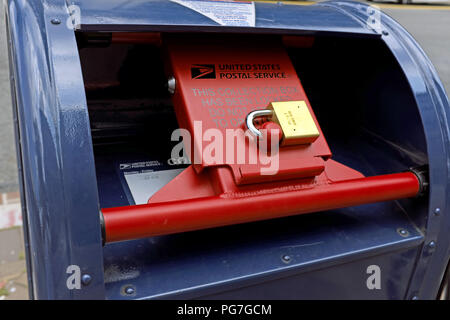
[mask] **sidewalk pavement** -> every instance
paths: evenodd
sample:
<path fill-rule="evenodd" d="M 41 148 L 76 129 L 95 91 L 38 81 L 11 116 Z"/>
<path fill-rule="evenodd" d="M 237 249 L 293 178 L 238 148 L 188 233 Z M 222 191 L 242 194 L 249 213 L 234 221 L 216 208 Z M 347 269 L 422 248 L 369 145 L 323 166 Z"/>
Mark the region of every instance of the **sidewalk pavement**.
<path fill-rule="evenodd" d="M 0 300 L 21 300 L 28 299 L 28 293 L 27 276 L 25 256 L 21 215 L 19 194 L 17 193 L 0 194 Z"/>

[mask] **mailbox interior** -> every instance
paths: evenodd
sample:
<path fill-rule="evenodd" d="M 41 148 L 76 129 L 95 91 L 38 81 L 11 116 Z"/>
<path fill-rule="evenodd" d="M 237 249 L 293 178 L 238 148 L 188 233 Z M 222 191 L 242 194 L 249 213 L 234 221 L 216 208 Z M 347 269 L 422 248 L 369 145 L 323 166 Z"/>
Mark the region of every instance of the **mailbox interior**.
<path fill-rule="evenodd" d="M 253 287 L 257 283 L 273 280 L 289 270 L 294 270 L 298 273 L 309 272 L 352 261 L 357 251 L 366 250 L 368 256 L 385 255 L 397 249 L 412 256 L 423 237 L 427 214 L 427 197 L 367 205 L 247 224 L 111 244 L 104 246 L 104 270 L 108 298 L 191 297 L 205 297 L 235 288 L 236 279 L 241 279 L 239 286 Z M 327 34 L 314 36 L 313 45 L 286 47 L 333 154 L 334 159 L 359 171 L 368 176 L 402 171 L 414 166 L 427 164 L 426 141 L 419 113 L 407 79 L 392 54 L 381 39 Z M 170 138 L 173 130 L 178 127 L 170 97 L 166 87 L 161 47 L 154 43 L 133 43 L 108 41 L 110 35 L 79 32 L 77 37 L 87 99 L 96 167 L 100 208 L 131 205 L 135 203 L 120 166 L 134 163 L 154 161 L 166 162 L 175 143 Z M 407 277 L 413 266 L 411 259 L 403 265 L 399 265 L 399 277 Z M 134 296 L 127 296 L 123 288 L 129 285 L 136 287 Z M 406 229 L 409 235 L 405 238 L 398 233 L 398 229 Z M 261 37 L 261 42 L 270 35 L 259 34 L 244 37 Z M 196 33 L 185 33 L 185 37 L 197 37 Z M 176 169 L 184 169 L 184 165 L 178 165 Z M 397 288 L 399 293 L 407 288 Z M 234 34 L 233 38 L 245 35 Z M 269 37 L 284 37 L 280 34 Z M 323 297 L 323 291 L 316 296 Z M 286 297 L 293 298 L 292 292 Z"/>

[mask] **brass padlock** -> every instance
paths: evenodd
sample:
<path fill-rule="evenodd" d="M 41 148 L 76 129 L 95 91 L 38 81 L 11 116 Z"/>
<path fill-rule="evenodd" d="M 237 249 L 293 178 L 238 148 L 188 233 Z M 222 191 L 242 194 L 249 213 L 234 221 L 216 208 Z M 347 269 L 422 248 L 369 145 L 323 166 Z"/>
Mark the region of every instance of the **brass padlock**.
<path fill-rule="evenodd" d="M 280 125 L 283 135 L 281 142 L 281 146 L 292 145 L 309 144 L 315 141 L 319 136 L 319 131 L 305 101 L 287 101 L 283 102 L 271 102 L 266 110 L 256 110 L 248 114 L 246 120 L 247 128 L 254 134 L 259 137 L 261 136 L 261 132 L 255 128 L 253 121 L 256 117 L 260 117 L 264 116 L 270 118 L 270 120 Z"/>

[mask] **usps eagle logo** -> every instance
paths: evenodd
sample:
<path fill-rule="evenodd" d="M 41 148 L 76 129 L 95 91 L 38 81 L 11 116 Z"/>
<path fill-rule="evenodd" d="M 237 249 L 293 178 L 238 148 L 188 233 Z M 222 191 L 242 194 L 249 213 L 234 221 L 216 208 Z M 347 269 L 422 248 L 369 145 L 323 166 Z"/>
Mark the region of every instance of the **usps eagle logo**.
<path fill-rule="evenodd" d="M 191 68 L 191 73 L 192 79 L 216 79 L 215 65 L 213 64 L 193 64 Z"/>

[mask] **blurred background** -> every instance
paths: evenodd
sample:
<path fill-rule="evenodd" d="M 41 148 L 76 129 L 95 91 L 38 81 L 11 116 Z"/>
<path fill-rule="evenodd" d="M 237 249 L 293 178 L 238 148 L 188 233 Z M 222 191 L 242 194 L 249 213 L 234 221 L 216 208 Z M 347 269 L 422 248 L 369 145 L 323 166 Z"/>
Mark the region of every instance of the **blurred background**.
<path fill-rule="evenodd" d="M 0 152 L 0 300 L 11 299 L 28 299 L 28 294 L 26 269 L 20 208 L 19 186 L 18 181 L 12 112 L 10 92 L 10 84 L 4 13 L 1 11 L 0 18 Z M 436 68 L 446 89 L 447 93 L 450 92 L 450 1 L 399 0 L 394 2 L 384 1 L 371 1 L 370 4 L 375 5 L 402 24 L 415 38 L 426 52 Z M 315 3 L 308 1 L 296 1 L 300 5 L 309 5 Z M 292 4 L 295 1 L 287 1 Z"/>

